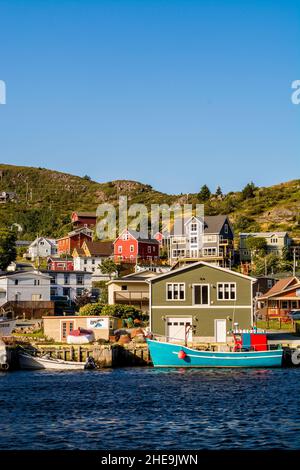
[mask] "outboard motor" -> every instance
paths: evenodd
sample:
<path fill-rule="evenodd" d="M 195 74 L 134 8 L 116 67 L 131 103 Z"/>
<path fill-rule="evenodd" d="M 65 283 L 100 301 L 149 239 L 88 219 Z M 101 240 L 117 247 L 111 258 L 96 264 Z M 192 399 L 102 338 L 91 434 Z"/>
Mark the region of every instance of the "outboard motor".
<path fill-rule="evenodd" d="M 96 368 L 96 364 L 94 358 L 91 356 L 89 356 L 86 361 L 85 366 L 84 368 L 87 369 L 92 370 L 90 369 L 94 369 Z"/>
<path fill-rule="evenodd" d="M 1 370 L 7 370 L 9 369 L 9 365 L 7 355 L 5 346 L 0 345 L 0 366 Z"/>

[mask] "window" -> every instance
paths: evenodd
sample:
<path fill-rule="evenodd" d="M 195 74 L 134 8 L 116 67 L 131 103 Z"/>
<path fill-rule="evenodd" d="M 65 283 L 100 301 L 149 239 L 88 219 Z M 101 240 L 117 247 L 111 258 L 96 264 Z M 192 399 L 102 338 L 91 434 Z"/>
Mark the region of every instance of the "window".
<path fill-rule="evenodd" d="M 193 244 L 197 244 L 198 241 L 197 236 L 192 236 L 190 240 L 190 243 Z"/>
<path fill-rule="evenodd" d="M 92 262 L 93 266 L 95 263 L 95 259 L 93 257 Z"/>
<path fill-rule="evenodd" d="M 228 226 L 227 222 L 224 226 L 224 230 L 225 234 L 228 234 Z"/>
<path fill-rule="evenodd" d="M 267 285 L 268 289 L 271 289 L 273 285 L 273 280 L 272 279 L 268 279 L 267 281 Z"/>
<path fill-rule="evenodd" d="M 56 296 L 57 294 L 57 289 L 52 287 L 50 289 L 50 296 Z"/>
<path fill-rule="evenodd" d="M 84 290 L 83 288 L 77 288 L 76 290 L 76 294 L 77 296 L 81 296 L 83 294 Z"/>
<path fill-rule="evenodd" d="M 17 285 L 19 284 L 19 280 L 17 279 L 15 279 L 14 284 Z"/>
<path fill-rule="evenodd" d="M 190 232 L 196 232 L 197 230 L 197 224 L 196 223 L 192 223 L 190 228 Z"/>
<path fill-rule="evenodd" d="M 69 276 L 70 275 L 66 274 L 64 276 L 64 284 L 69 284 Z"/>
<path fill-rule="evenodd" d="M 131 253 L 134 252 L 134 245 L 130 245 L 130 251 Z"/>
<path fill-rule="evenodd" d="M 183 249 L 178 250 L 180 249 L 176 250 L 173 250 L 173 258 L 182 257 L 186 256 L 185 255 L 185 250 Z"/>
<path fill-rule="evenodd" d="M 167 286 L 167 300 L 185 300 L 185 284 L 183 283 L 168 283 Z"/>
<path fill-rule="evenodd" d="M 84 259 L 84 263 L 86 266 L 87 262 L 87 259 Z"/>
<path fill-rule="evenodd" d="M 218 282 L 217 287 L 218 300 L 236 300 L 236 283 L 219 283 Z"/>
<path fill-rule="evenodd" d="M 281 308 L 283 309 L 287 309 L 288 307 L 288 301 L 282 301 L 281 304 Z"/>
<path fill-rule="evenodd" d="M 122 246 L 118 246 L 118 253 L 122 253 Z"/>
<path fill-rule="evenodd" d="M 199 284 L 197 285 L 193 285 L 193 301 L 194 305 L 209 305 L 209 285 L 207 284 Z"/>
<path fill-rule="evenodd" d="M 150 253 L 151 253 L 151 246 L 148 246 L 147 248 L 147 252 Z"/>
<path fill-rule="evenodd" d="M 185 244 L 186 242 L 186 238 L 184 237 L 177 237 L 172 239 L 172 244 L 178 245 L 179 244 Z"/>
<path fill-rule="evenodd" d="M 40 294 L 32 294 L 31 298 L 33 302 L 34 301 L 42 300 L 42 295 Z"/>
<path fill-rule="evenodd" d="M 40 280 L 35 279 L 34 281 L 34 285 L 40 285 Z"/>
<path fill-rule="evenodd" d="M 216 247 L 213 247 L 209 248 L 203 248 L 203 256 L 216 256 L 217 251 Z"/>
<path fill-rule="evenodd" d="M 55 275 L 51 275 L 50 284 L 56 284 L 56 276 Z"/>
<path fill-rule="evenodd" d="M 69 298 L 70 293 L 70 289 L 68 288 L 63 288 L 63 296 L 68 296 Z"/>
<path fill-rule="evenodd" d="M 78 285 L 82 285 L 84 284 L 83 280 L 83 276 L 81 275 L 76 275 L 76 282 Z"/>
<path fill-rule="evenodd" d="M 203 236 L 203 241 L 204 243 L 215 242 L 217 241 L 217 239 L 216 235 L 207 235 Z"/>

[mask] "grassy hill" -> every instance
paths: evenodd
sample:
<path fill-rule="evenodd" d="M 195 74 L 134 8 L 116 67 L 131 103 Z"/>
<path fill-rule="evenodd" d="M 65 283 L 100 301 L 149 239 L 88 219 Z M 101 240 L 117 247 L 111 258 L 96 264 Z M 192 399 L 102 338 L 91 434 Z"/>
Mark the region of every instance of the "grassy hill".
<path fill-rule="evenodd" d="M 15 222 L 23 227 L 22 238 L 27 239 L 33 239 L 37 234 L 57 237 L 65 233 L 71 228 L 70 221 L 70 213 L 74 210 L 95 210 L 98 204 L 105 202 L 116 204 L 120 195 L 126 195 L 131 203 L 145 203 L 149 208 L 152 203 L 164 203 L 171 204 L 175 202 L 187 203 L 187 195 L 169 195 L 156 191 L 150 186 L 135 181 L 119 180 L 103 183 L 94 182 L 88 177 L 80 177 L 48 169 L 0 164 L 0 191 L 14 191 L 17 195 L 18 201 L 0 204 L 0 226 L 10 226 Z M 205 212 L 209 215 L 225 213 L 230 215 L 237 232 L 251 230 L 287 230 L 295 236 L 300 236 L 300 179 L 269 187 L 256 188 L 253 197 L 245 199 L 241 192 L 233 192 L 218 198 L 213 195 L 205 204 Z M 196 204 L 200 202 L 197 194 L 189 194 L 188 202 Z"/>

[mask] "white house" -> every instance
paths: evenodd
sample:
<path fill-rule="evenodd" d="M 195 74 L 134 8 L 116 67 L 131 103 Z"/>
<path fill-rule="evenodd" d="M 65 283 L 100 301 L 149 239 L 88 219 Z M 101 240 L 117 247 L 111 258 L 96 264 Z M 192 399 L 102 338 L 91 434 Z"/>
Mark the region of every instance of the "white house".
<path fill-rule="evenodd" d="M 28 257 L 30 257 L 32 261 L 33 260 L 37 259 L 38 257 L 45 258 L 49 256 L 54 255 L 57 253 L 57 246 L 56 241 L 57 240 L 43 237 L 37 237 L 30 245 L 28 249 Z"/>
<path fill-rule="evenodd" d="M 92 273 L 83 271 L 52 271 L 43 271 L 51 278 L 50 285 L 51 297 L 56 296 L 67 296 L 70 300 L 74 301 L 76 297 L 82 295 L 84 291 L 91 291 L 92 287 Z"/>
<path fill-rule="evenodd" d="M 0 307 L 9 301 L 50 301 L 50 276 L 39 271 L 21 271 L 19 272 L 8 272 L 0 274 Z"/>
<path fill-rule="evenodd" d="M 101 241 L 97 241 L 93 242 L 89 241 L 85 241 L 80 248 L 76 247 L 72 253 L 74 264 L 74 270 L 88 272 L 92 273 L 92 281 L 101 281 L 110 280 L 110 275 L 102 273 L 101 268 L 102 262 L 107 259 L 112 257 L 113 253 L 113 245 L 111 242 Z M 117 274 L 116 272 L 114 276 Z"/>

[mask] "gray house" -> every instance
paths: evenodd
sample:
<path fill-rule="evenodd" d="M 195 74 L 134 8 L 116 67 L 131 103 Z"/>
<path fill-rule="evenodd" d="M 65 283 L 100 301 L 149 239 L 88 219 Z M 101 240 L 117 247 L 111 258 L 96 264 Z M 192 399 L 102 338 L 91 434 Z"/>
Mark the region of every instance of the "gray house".
<path fill-rule="evenodd" d="M 57 248 L 56 241 L 57 240 L 48 238 L 42 237 L 37 237 L 30 245 L 28 249 L 28 256 L 31 260 L 35 260 L 39 257 L 44 258 L 46 258 L 57 253 Z"/>
<path fill-rule="evenodd" d="M 232 227 L 227 215 L 218 215 L 216 216 L 206 216 L 202 219 L 194 216 L 184 222 L 180 236 L 171 234 L 168 241 L 170 265 L 174 265 L 174 263 L 185 264 L 189 262 L 201 261 L 210 262 L 222 267 L 230 267 L 233 259 L 233 240 L 234 236 Z"/>
<path fill-rule="evenodd" d="M 280 256 L 282 256 L 284 249 L 289 249 L 291 242 L 291 238 L 289 237 L 287 232 L 252 232 L 250 233 L 240 233 L 239 247 L 240 257 L 241 262 L 251 261 L 251 253 L 247 246 L 247 240 L 250 238 L 264 238 L 266 242 L 267 246 L 267 254 L 274 254 Z"/>

